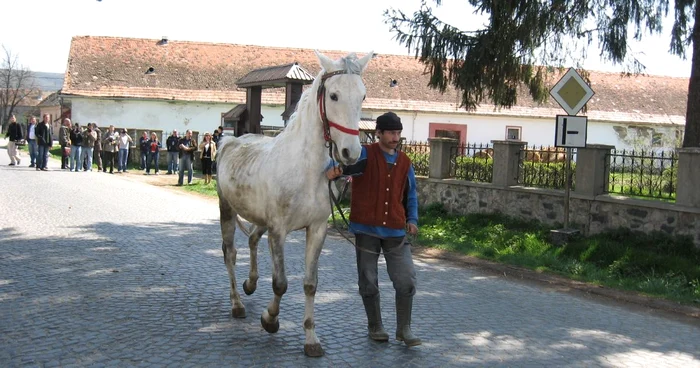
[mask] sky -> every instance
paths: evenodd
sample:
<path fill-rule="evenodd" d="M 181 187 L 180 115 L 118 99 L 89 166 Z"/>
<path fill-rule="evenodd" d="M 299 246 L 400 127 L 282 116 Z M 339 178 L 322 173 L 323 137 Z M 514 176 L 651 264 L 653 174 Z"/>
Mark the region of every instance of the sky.
<path fill-rule="evenodd" d="M 268 46 L 309 48 L 313 49 L 353 51 L 361 55 L 371 51 L 382 54 L 410 55 L 409 51 L 395 40 L 389 25 L 384 23 L 383 11 L 390 8 L 400 9 L 409 15 L 420 8 L 420 0 L 359 0 L 347 1 L 325 0 L 270 1 L 266 0 L 199 0 L 195 1 L 151 0 L 9 0 L 2 6 L 4 14 L 0 31 L 0 44 L 18 56 L 20 63 L 32 71 L 65 73 L 71 38 L 75 36 L 108 36 L 158 39 L 165 35 L 171 40 L 250 44 Z M 668 53 L 669 35 L 672 19 L 667 19 L 663 35 L 645 37 L 642 43 L 632 43 L 632 48 L 646 66 L 648 74 L 681 77 L 690 77 L 690 54 L 687 61 Z M 482 22 L 482 17 L 474 15 L 466 0 L 443 0 L 441 7 L 428 2 L 440 19 L 463 30 L 476 29 Z M 584 67 L 590 70 L 607 71 L 622 71 L 622 66 L 602 63 L 595 48 L 590 48 Z"/>

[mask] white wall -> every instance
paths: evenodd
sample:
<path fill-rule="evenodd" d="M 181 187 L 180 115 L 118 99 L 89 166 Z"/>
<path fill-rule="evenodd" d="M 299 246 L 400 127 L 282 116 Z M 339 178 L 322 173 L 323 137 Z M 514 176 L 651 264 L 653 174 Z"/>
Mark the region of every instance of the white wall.
<path fill-rule="evenodd" d="M 73 122 L 83 125 L 93 121 L 97 123 L 100 127 L 112 124 L 119 127 L 161 130 L 168 132 L 176 128 L 180 132 L 190 129 L 202 132 L 206 131 L 213 132 L 221 123 L 221 114 L 233 108 L 236 104 L 152 101 L 130 100 L 109 100 L 78 98 L 72 98 L 71 114 Z M 261 111 L 264 118 L 262 125 L 282 126 L 284 125 L 281 115 L 283 111 L 283 107 L 262 106 Z"/>
<path fill-rule="evenodd" d="M 402 121 L 404 129 L 402 136 L 411 141 L 426 141 L 429 137 L 429 129 L 430 123 L 467 125 L 467 143 L 489 143 L 493 140 L 505 140 L 507 126 L 521 126 L 521 140 L 527 142 L 528 146 L 550 146 L 555 144 L 555 116 L 550 119 L 482 116 L 475 115 L 397 112 Z M 628 143 L 631 137 L 635 135 L 634 123 L 613 123 L 588 121 L 587 144 L 606 144 L 615 146 L 619 149 L 632 148 Z M 663 145 L 668 146 L 673 144 L 676 129 L 681 127 L 669 126 L 646 126 L 653 131 L 663 135 Z M 616 126 L 625 128 L 629 132 L 625 141 L 614 128 Z M 384 112 L 372 112 L 367 114 L 375 119 Z M 648 140 L 651 147 L 651 135 Z"/>

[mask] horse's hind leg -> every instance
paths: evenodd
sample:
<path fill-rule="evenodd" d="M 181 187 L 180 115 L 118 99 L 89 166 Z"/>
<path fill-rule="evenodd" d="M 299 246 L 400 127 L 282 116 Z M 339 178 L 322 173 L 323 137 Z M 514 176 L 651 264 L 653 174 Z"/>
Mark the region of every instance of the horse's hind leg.
<path fill-rule="evenodd" d="M 259 242 L 263 234 L 267 231 L 267 227 L 261 227 L 255 226 L 249 237 L 250 259 L 250 267 L 249 278 L 243 282 L 243 289 L 246 294 L 250 295 L 254 293 L 257 287 L 257 282 L 259 277 L 258 273 L 257 250 Z"/>
<path fill-rule="evenodd" d="M 264 329 L 270 333 L 274 333 L 278 331 L 279 327 L 279 322 L 278 317 L 280 309 L 280 301 L 287 289 L 288 284 L 284 264 L 284 241 L 286 237 L 286 232 L 277 231 L 273 229 L 268 235 L 268 241 L 270 248 L 270 252 L 272 259 L 272 284 L 274 295 L 273 299 L 268 305 L 267 309 L 263 311 L 261 318 L 261 323 Z"/>
<path fill-rule="evenodd" d="M 224 259 L 230 279 L 230 298 L 232 306 L 232 316 L 238 318 L 244 318 L 246 315 L 245 308 L 241 301 L 236 285 L 235 270 L 236 256 L 237 252 L 234 243 L 234 236 L 236 228 L 235 221 L 236 215 L 229 203 L 220 197 L 219 205 L 220 207 L 220 218 L 222 237 L 222 250 L 224 255 Z"/>

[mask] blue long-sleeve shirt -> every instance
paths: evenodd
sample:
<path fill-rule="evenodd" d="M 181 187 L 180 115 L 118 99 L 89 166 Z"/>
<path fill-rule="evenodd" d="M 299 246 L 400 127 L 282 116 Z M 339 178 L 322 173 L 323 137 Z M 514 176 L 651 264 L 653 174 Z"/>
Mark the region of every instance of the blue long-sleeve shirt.
<path fill-rule="evenodd" d="M 407 222 L 417 226 L 418 220 L 418 211 L 417 190 L 414 167 L 411 163 L 408 174 L 407 212 L 406 214 Z M 405 229 L 394 229 L 382 226 L 370 226 L 349 221 L 349 230 L 353 233 L 362 233 L 384 237 L 398 237 L 405 236 L 406 232 Z M 344 168 L 342 177 L 362 175 L 365 167 L 367 158 L 367 148 L 363 146 L 358 162 L 350 166 Z M 382 152 L 387 163 L 394 163 L 398 156 L 398 151 L 391 155 L 383 151 Z M 329 159 L 329 162 L 325 171 L 333 167 L 335 162 Z"/>

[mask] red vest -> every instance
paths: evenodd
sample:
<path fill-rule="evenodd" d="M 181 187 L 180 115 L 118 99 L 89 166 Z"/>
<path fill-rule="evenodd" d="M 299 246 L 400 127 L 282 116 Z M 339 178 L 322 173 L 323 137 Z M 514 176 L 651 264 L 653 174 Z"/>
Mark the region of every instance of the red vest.
<path fill-rule="evenodd" d="M 388 166 L 378 142 L 366 147 L 367 151 L 367 162 L 363 174 L 352 178 L 351 210 L 350 221 L 361 224 L 372 226 L 381 226 L 396 229 L 403 229 L 406 225 L 406 216 L 403 201 L 405 195 L 407 178 L 411 163 L 407 155 L 399 151 L 395 164 Z"/>

